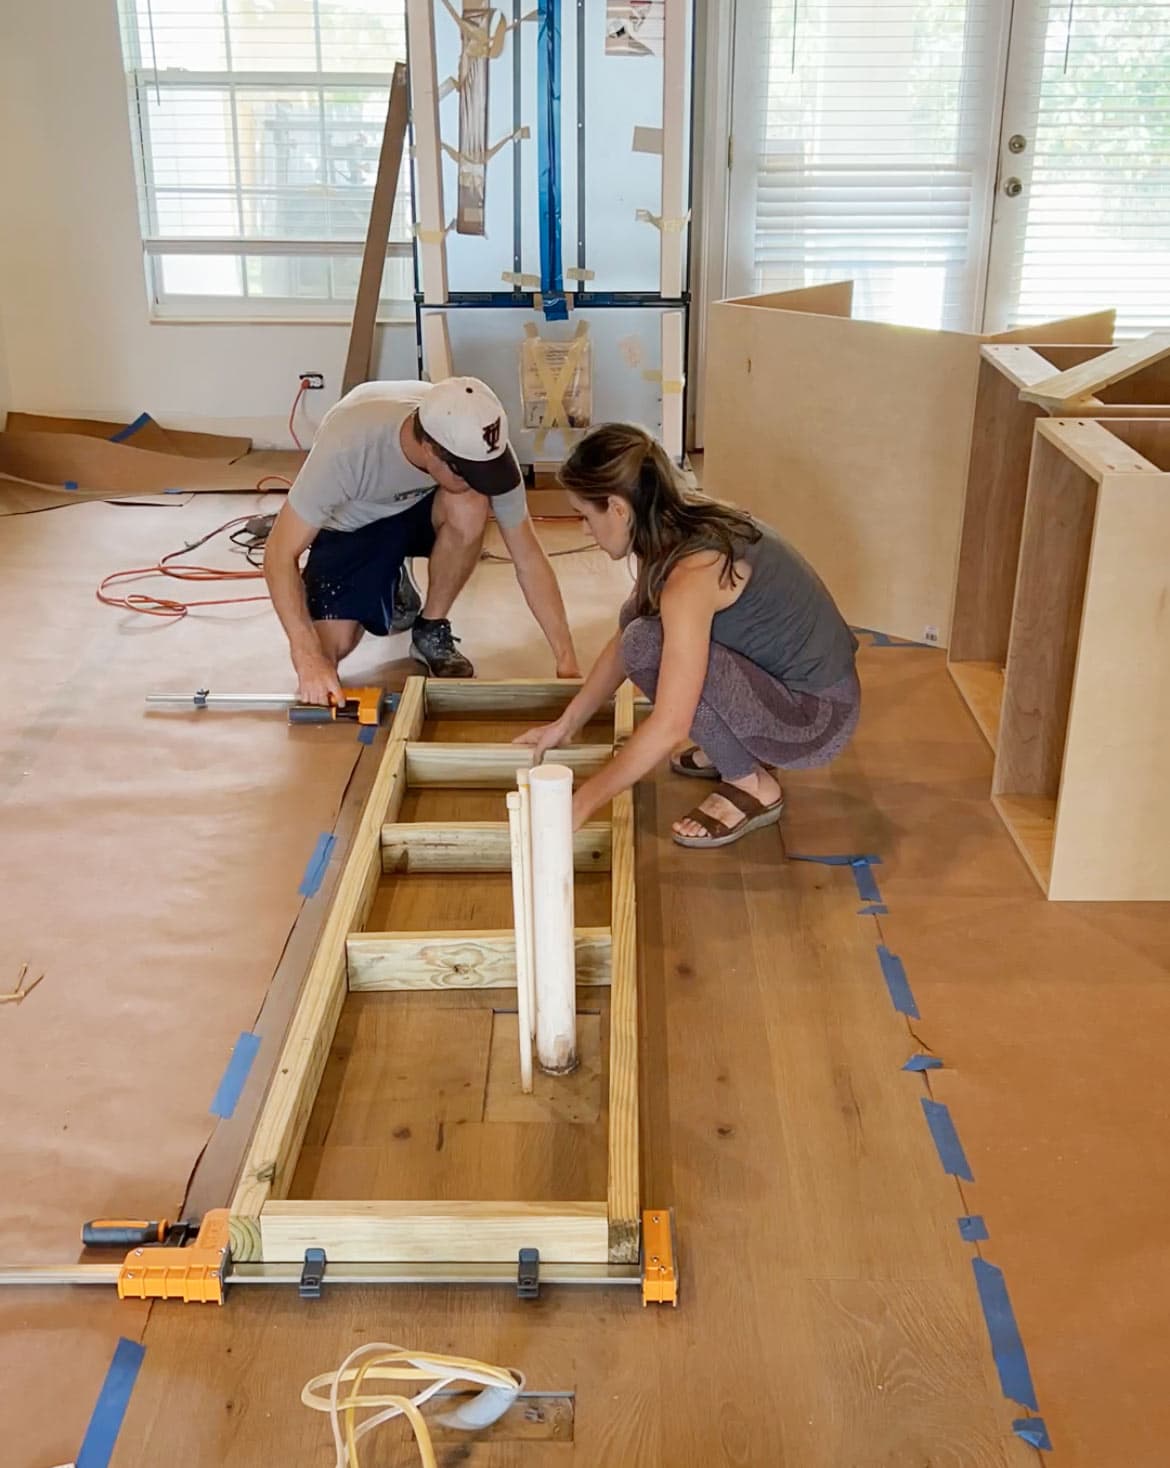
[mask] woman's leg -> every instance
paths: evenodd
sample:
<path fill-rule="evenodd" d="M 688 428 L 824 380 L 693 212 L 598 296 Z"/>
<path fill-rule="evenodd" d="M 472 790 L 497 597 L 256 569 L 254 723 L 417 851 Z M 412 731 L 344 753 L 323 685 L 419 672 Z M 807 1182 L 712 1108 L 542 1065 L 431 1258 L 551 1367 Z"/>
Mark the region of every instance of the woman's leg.
<path fill-rule="evenodd" d="M 768 806 L 780 798 L 781 788 L 767 767 L 808 768 L 826 763 L 844 748 L 855 727 L 860 706 L 855 678 L 825 695 L 793 692 L 749 660 L 717 644 L 711 644 L 707 675 L 690 734 L 725 780 Z M 623 635 L 623 654 L 630 677 L 649 697 L 654 698 L 662 644 L 661 622 L 644 617 L 631 623 Z M 744 818 L 715 793 L 700 807 L 732 828 Z M 702 835 L 702 828 L 694 821 L 683 820 L 674 826 L 679 835 Z"/>

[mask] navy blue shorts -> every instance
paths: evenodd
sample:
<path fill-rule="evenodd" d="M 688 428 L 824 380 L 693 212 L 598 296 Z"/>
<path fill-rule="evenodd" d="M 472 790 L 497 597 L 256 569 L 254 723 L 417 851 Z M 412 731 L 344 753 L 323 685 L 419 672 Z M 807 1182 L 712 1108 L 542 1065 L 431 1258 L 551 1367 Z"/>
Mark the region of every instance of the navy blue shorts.
<path fill-rule="evenodd" d="M 398 573 L 407 557 L 429 556 L 437 538 L 432 521 L 434 493 L 420 499 L 398 515 L 387 516 L 355 531 L 320 530 L 312 543 L 303 574 L 309 616 L 315 620 L 354 620 L 375 636 L 388 635 L 393 612 L 393 596 Z"/>

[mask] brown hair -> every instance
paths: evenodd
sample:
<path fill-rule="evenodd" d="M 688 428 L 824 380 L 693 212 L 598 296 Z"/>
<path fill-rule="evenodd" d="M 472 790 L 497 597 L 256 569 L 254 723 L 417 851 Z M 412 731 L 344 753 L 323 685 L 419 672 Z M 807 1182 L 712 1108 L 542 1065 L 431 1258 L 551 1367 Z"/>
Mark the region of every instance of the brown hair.
<path fill-rule="evenodd" d="M 631 553 L 638 559 L 635 600 L 637 615 L 657 615 L 665 583 L 678 562 L 697 552 L 712 551 L 723 557 L 720 574 L 723 584 L 734 586 L 738 579 L 734 565 L 744 546 L 760 540 L 761 531 L 744 513 L 687 490 L 664 448 L 654 437 L 636 425 L 614 423 L 597 426 L 582 438 L 557 473 L 561 485 L 574 495 L 599 505 L 611 497 L 623 499 L 632 509 Z"/>
<path fill-rule="evenodd" d="M 417 444 L 429 446 L 441 461 L 458 472 L 458 467 L 453 461 L 455 456 L 423 427 L 418 409 L 411 414 L 411 432 Z"/>

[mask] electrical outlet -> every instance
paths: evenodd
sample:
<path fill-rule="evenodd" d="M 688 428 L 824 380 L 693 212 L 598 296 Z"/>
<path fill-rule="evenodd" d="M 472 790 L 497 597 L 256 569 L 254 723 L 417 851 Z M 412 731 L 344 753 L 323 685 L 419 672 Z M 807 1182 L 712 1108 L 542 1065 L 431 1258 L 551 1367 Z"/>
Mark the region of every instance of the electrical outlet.
<path fill-rule="evenodd" d="M 324 375 L 316 372 L 304 372 L 298 375 L 300 382 L 304 384 L 307 390 L 320 390 L 324 389 L 325 383 Z"/>
<path fill-rule="evenodd" d="M 929 644 L 937 645 L 939 641 L 939 629 L 935 626 L 926 626 L 924 630 L 923 641 Z"/>

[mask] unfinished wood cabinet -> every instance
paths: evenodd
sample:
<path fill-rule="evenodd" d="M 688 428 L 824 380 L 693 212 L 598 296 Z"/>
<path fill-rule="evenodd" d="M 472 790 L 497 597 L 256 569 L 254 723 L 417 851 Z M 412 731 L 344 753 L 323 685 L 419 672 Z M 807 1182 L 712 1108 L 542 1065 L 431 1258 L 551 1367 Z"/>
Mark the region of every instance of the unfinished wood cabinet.
<path fill-rule="evenodd" d="M 613 801 L 611 819 L 586 826 L 574 843 L 580 926 L 575 935 L 581 1063 L 575 1076 L 550 1078 L 522 1097 L 517 1082 L 516 951 L 499 883 L 511 889 L 503 791 L 531 760 L 531 749 L 506 742 L 542 713 L 559 713 L 580 685 L 566 680 L 439 682 L 412 677 L 405 691 L 246 1156 L 231 1206 L 232 1255 L 237 1263 L 300 1261 L 306 1248 L 323 1247 L 329 1259 L 384 1265 L 447 1265 L 461 1279 L 468 1264 L 514 1274 L 519 1248 L 535 1247 L 547 1264 L 571 1267 L 581 1280 L 626 1282 L 636 1276 L 640 1242 L 637 999 L 632 801 L 628 794 Z M 634 690 L 626 683 L 612 702 L 612 720 L 601 740 L 556 753 L 579 772 L 599 768 L 634 727 Z M 470 811 L 478 820 L 442 820 L 448 810 Z"/>
<path fill-rule="evenodd" d="M 1112 347 L 1095 345 L 986 345 L 982 346 L 952 611 L 948 663 L 950 673 L 990 746 L 997 747 L 1007 653 L 1034 430 L 1038 420 L 1047 416 L 1170 418 L 1170 337 L 1161 335 Z"/>
<path fill-rule="evenodd" d="M 1170 474 L 1170 419 L 1101 420 L 1044 418 L 1037 424 L 1022 528 L 993 783 L 994 804 L 1040 885 L 1052 900 L 1170 900 Z"/>

